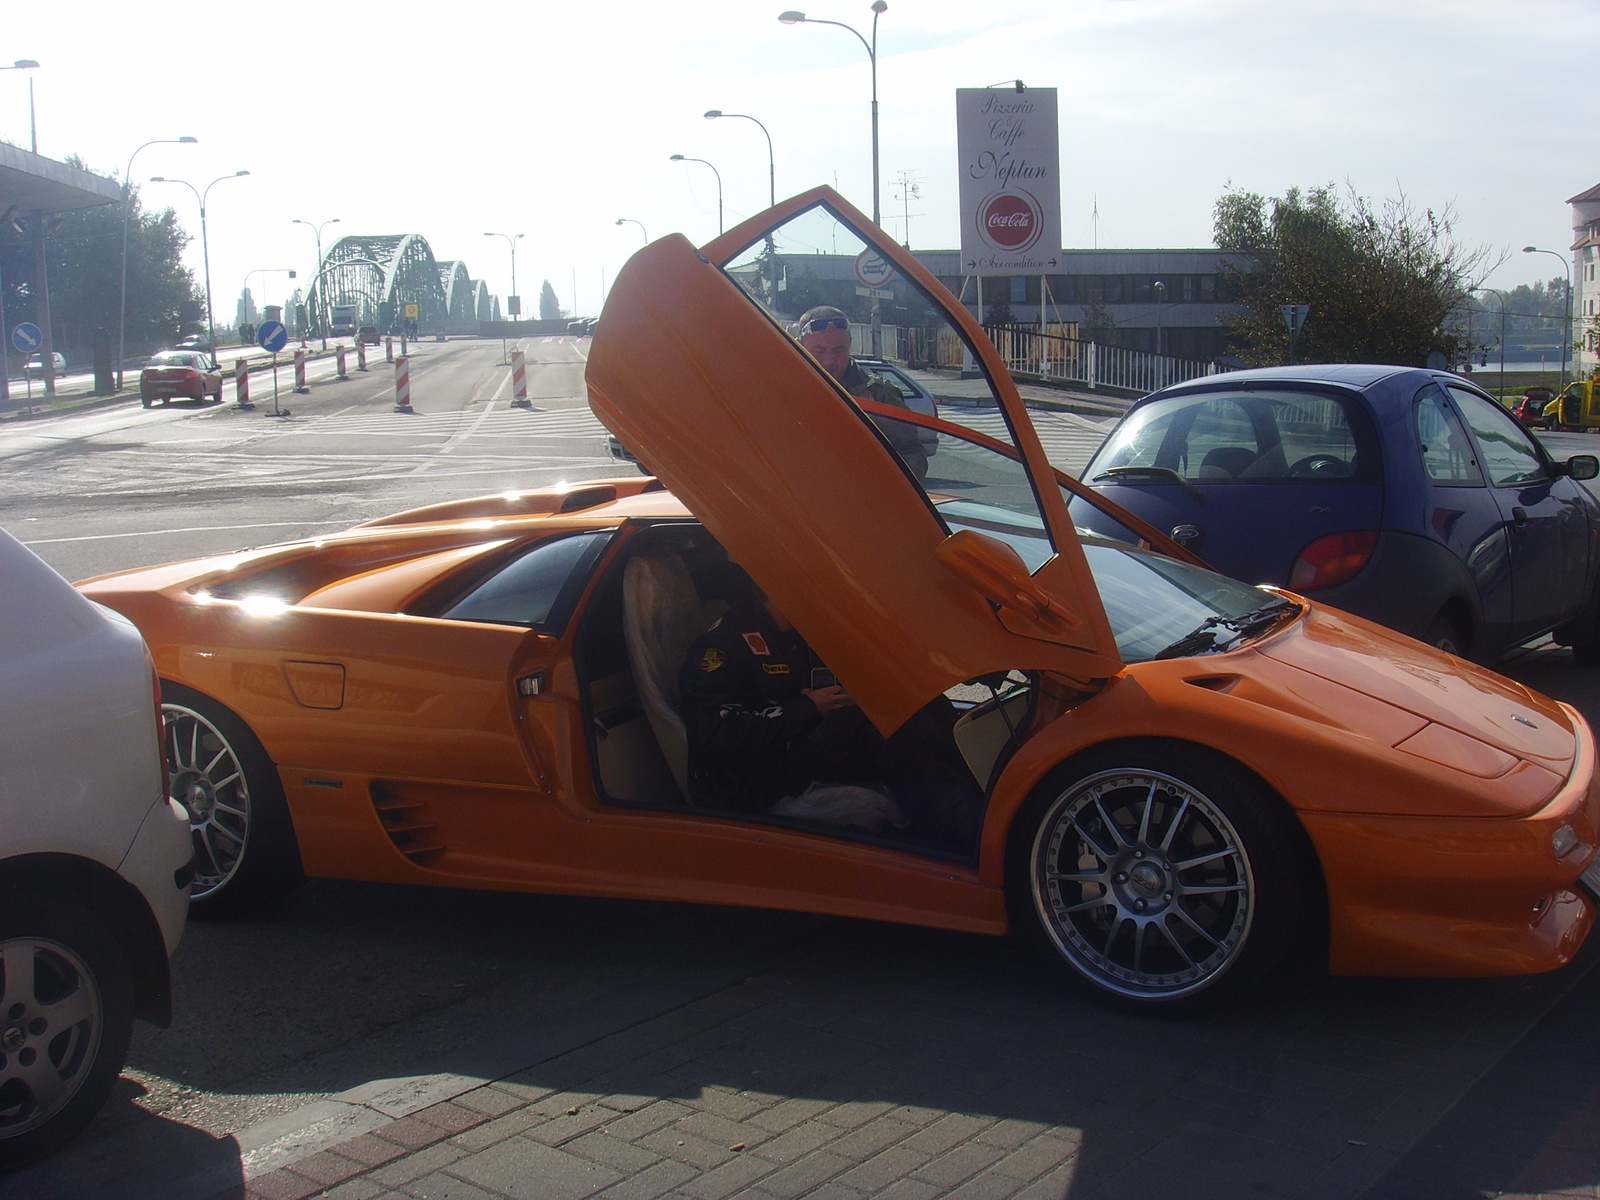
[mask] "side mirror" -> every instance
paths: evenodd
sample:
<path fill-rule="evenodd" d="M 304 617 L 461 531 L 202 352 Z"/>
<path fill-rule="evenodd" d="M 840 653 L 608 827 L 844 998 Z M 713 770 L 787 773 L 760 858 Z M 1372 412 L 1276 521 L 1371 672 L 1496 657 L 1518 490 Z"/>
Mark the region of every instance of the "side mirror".
<path fill-rule="evenodd" d="M 957 530 L 935 550 L 935 557 L 954 574 L 986 599 L 1038 626 L 1060 632 L 1082 624 L 1078 618 L 1056 605 L 1037 585 L 1017 551 L 1004 542 L 972 530 Z"/>
<path fill-rule="evenodd" d="M 1570 457 L 1564 465 L 1564 473 L 1579 481 L 1593 479 L 1600 475 L 1600 457 L 1593 455 L 1581 454 Z"/>

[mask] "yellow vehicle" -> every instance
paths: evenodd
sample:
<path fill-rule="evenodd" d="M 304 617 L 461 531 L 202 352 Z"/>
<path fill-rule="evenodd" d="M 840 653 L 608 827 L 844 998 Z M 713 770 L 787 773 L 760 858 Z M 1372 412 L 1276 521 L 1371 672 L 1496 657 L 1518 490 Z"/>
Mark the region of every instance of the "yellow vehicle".
<path fill-rule="evenodd" d="M 1559 395 L 1545 406 L 1543 413 L 1547 428 L 1572 431 L 1587 430 L 1600 430 L 1600 382 L 1589 380 L 1573 382 Z"/>

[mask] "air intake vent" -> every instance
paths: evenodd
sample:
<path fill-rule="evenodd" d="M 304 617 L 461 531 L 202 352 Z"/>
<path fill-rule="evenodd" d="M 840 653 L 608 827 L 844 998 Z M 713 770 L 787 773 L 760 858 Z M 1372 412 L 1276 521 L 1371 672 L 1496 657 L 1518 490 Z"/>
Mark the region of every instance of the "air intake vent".
<path fill-rule="evenodd" d="M 428 806 L 425 801 L 411 800 L 392 794 L 387 786 L 375 782 L 372 786 L 373 804 L 387 834 L 399 851 L 413 862 L 424 865 L 447 848 L 440 836 L 438 825 L 428 819 Z"/>

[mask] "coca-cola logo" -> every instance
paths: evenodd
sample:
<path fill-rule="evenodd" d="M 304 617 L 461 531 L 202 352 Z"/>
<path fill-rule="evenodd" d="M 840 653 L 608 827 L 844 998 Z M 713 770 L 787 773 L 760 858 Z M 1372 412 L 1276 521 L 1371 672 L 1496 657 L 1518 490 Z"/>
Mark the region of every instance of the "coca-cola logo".
<path fill-rule="evenodd" d="M 980 206 L 978 214 L 979 230 L 984 239 L 998 250 L 1015 252 L 1028 249 L 1037 241 L 1042 231 L 1042 212 L 1036 200 L 1021 191 L 1002 191 L 989 196 Z"/>

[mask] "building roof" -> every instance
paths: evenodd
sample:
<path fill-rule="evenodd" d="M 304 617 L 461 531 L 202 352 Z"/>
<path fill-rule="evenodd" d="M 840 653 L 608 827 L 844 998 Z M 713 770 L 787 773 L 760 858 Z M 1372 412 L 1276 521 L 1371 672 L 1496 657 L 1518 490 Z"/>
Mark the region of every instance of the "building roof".
<path fill-rule="evenodd" d="M 115 181 L 7 144 L 0 144 L 0 213 L 13 208 L 22 213 L 53 213 L 120 202 L 122 189 Z"/>
<path fill-rule="evenodd" d="M 1600 200 L 1600 183 L 1585 191 L 1569 199 L 1567 203 L 1571 204 L 1576 203 Z"/>

